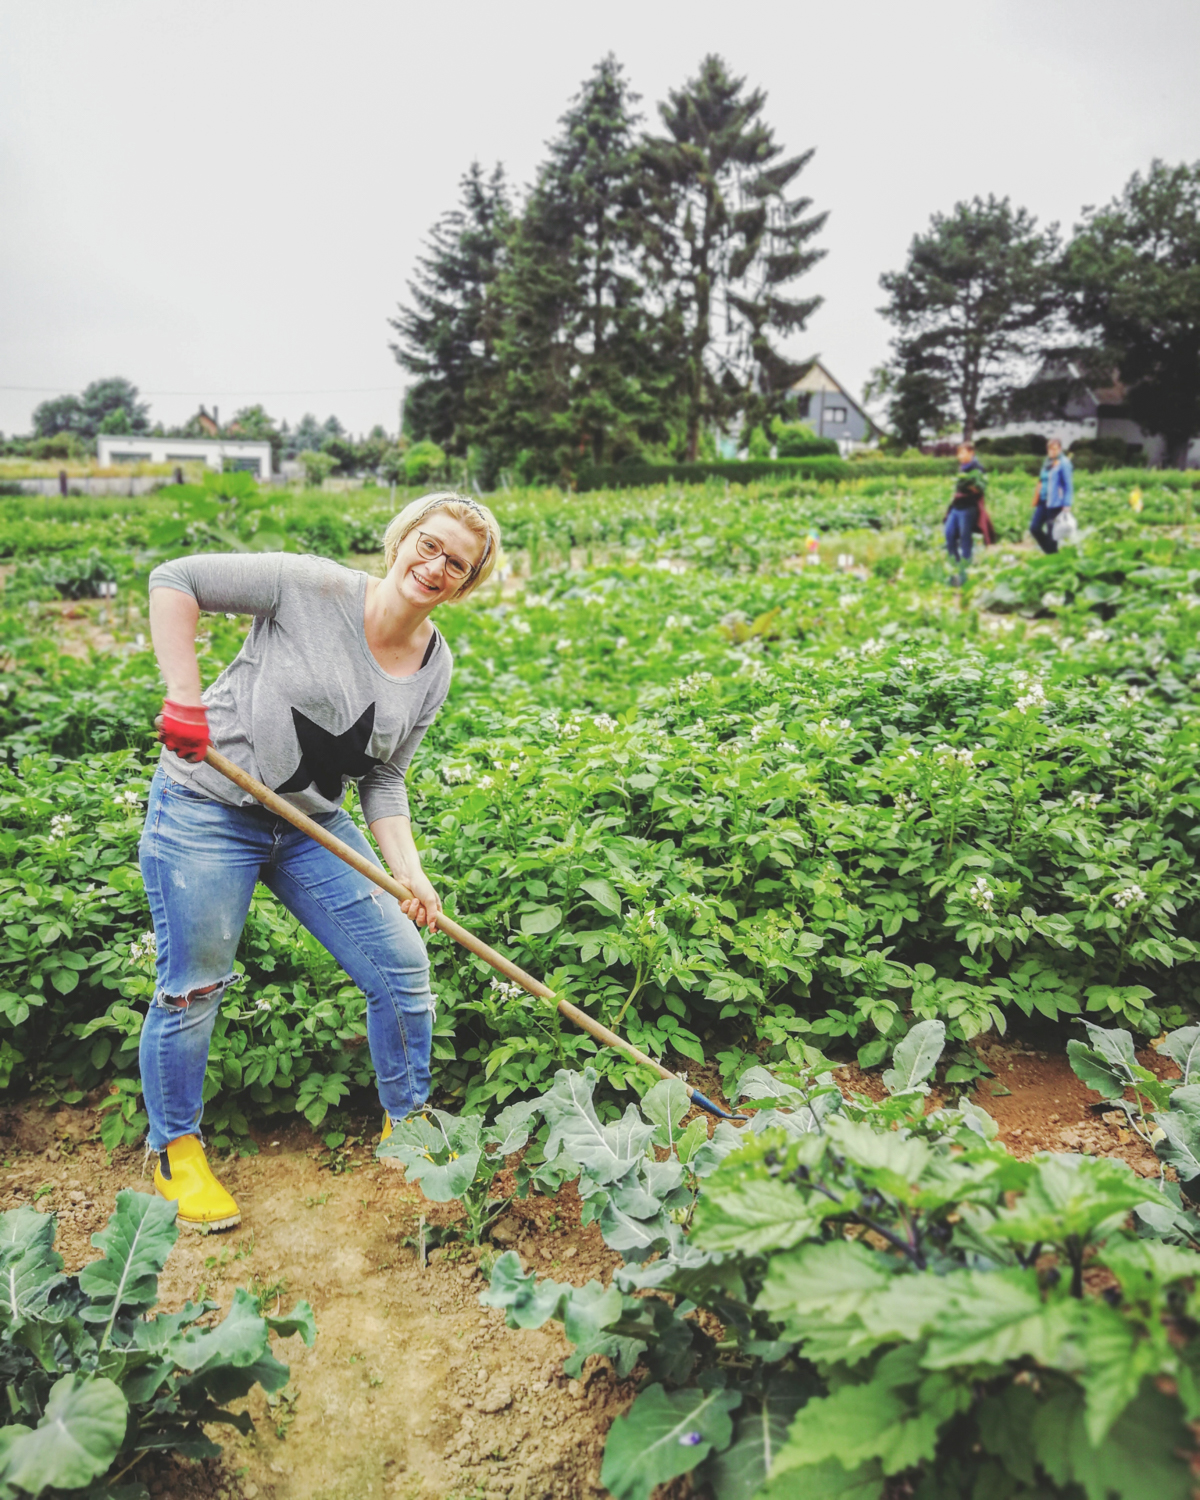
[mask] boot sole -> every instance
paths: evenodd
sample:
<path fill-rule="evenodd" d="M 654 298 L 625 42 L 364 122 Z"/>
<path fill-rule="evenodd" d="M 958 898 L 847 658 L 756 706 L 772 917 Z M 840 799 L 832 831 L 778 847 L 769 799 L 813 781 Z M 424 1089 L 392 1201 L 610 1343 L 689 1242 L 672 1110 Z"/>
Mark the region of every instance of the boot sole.
<path fill-rule="evenodd" d="M 221 1231 L 237 1227 L 242 1222 L 242 1217 L 239 1213 L 225 1218 L 209 1221 L 190 1219 L 178 1214 L 176 1222 L 181 1226 L 196 1231 Z"/>

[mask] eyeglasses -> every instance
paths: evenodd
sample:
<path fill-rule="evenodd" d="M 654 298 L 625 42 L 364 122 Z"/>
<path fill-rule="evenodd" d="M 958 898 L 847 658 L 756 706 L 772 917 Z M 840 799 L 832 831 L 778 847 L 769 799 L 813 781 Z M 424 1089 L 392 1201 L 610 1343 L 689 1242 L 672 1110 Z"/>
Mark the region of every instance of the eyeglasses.
<path fill-rule="evenodd" d="M 477 570 L 462 560 L 447 553 L 438 540 L 427 533 L 418 531 L 416 545 L 419 555 L 427 561 L 432 561 L 440 556 L 445 558 L 444 565 L 445 572 L 450 579 L 460 581 L 472 575 Z"/>

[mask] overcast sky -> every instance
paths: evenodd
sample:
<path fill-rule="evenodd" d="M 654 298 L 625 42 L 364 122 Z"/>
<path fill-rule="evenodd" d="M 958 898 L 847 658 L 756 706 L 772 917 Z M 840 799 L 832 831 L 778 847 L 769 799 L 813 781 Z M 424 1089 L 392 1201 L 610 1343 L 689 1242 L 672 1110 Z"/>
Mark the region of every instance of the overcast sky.
<path fill-rule="evenodd" d="M 1069 228 L 1083 205 L 1105 202 L 1156 155 L 1172 161 L 1200 159 L 1200 2 L 1186 0 L 792 0 L 461 1 L 452 5 L 404 0 L 210 0 L 203 7 L 166 0 L 0 0 L 0 432 L 26 432 L 36 402 L 104 375 L 124 374 L 142 388 L 158 421 L 182 422 L 202 401 L 224 413 L 259 399 L 277 419 L 335 412 L 356 433 L 378 422 L 394 431 L 403 377 L 388 348 L 388 323 L 431 223 L 456 201 L 458 178 L 473 158 L 503 162 L 516 183 L 528 183 L 568 101 L 603 53 L 616 53 L 648 112 L 712 50 L 768 95 L 766 117 L 788 152 L 817 148 L 799 184 L 829 219 L 820 242 L 828 254 L 796 289 L 826 299 L 793 352 L 819 355 L 855 394 L 887 350 L 888 329 L 878 315 L 880 272 L 900 265 L 912 234 L 960 198 L 997 193 Z"/>

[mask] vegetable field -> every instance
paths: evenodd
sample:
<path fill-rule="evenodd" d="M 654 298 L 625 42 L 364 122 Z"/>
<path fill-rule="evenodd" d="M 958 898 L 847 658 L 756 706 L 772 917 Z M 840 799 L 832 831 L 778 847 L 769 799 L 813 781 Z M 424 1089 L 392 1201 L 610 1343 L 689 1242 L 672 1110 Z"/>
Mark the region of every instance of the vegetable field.
<path fill-rule="evenodd" d="M 410 775 L 417 841 L 449 912 L 583 1008 L 748 1117 L 739 1128 L 689 1114 L 683 1086 L 655 1080 L 437 937 L 433 1108 L 371 1158 L 376 1128 L 361 995 L 265 892 L 255 898 L 206 1080 L 207 1132 L 218 1153 L 313 1224 L 331 1198 L 372 1226 L 371 1295 L 453 1276 L 446 1337 L 478 1315 L 504 1344 L 511 1411 L 573 1387 L 582 1468 L 507 1432 L 493 1457 L 472 1438 L 474 1393 L 438 1433 L 462 1473 L 386 1465 L 354 1492 L 244 1448 L 255 1491 L 292 1495 L 584 1494 L 737 1497 L 1189 1497 L 1200 1403 L 1194 1180 L 1200 1183 L 1200 875 L 1200 548 L 1190 476 L 1109 472 L 1079 476 L 1080 544 L 1047 558 L 1025 544 L 1030 476 L 998 474 L 988 496 L 1000 543 L 952 590 L 940 537 L 946 481 L 912 476 L 495 496 L 507 553 L 493 583 L 440 623 L 455 655 L 454 687 Z M 136 1043 L 153 982 L 153 937 L 135 860 L 161 690 L 146 635 L 145 578 L 156 559 L 202 549 L 309 550 L 379 571 L 378 537 L 405 494 L 272 494 L 229 476 L 135 500 L 0 499 L 0 914 L 0 1093 L 13 1143 L 0 1258 L 51 1254 L 34 1209 L 62 1211 L 78 1153 L 109 1192 L 136 1179 L 142 1133 Z M 38 1493 L 27 1458 L 50 1398 L 0 1358 L 12 1405 L 0 1428 L 0 1496 Z M 181 1246 L 193 1307 L 176 1332 L 182 1348 L 254 1270 Z M 366 1323 L 324 1355 L 322 1302 L 293 1269 L 278 1297 L 314 1294 L 318 1339 L 303 1361 L 362 1359 L 388 1383 Z M 118 1458 L 139 1484 L 150 1448 L 130 1426 L 103 1464 L 45 1494 L 84 1493 Z M 239 648 L 247 620 L 204 617 L 201 664 L 209 681 Z M 35 1298 L 21 1314 L 0 1307 L 0 1336 L 44 1361 L 46 1314 Z M 249 1401 L 282 1454 L 289 1442 L 284 1372 Z M 256 1325 L 312 1334 L 259 1295 Z M 71 1380 L 98 1379 L 105 1351 L 78 1346 Z M 1023 1057 L 1043 1071 L 1018 1126 Z M 53 1109 L 54 1139 L 27 1122 Z M 301 1163 L 290 1189 L 279 1150 Z M 181 1405 L 163 1432 L 196 1422 Z M 160 1380 L 188 1386 L 178 1361 Z"/>

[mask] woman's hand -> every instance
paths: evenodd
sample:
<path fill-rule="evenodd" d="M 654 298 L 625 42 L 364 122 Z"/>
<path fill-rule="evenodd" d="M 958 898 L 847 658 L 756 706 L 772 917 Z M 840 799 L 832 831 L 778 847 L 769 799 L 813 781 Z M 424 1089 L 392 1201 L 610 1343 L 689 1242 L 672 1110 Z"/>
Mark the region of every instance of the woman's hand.
<path fill-rule="evenodd" d="M 202 703 L 182 704 L 169 698 L 164 701 L 162 710 L 154 721 L 158 740 L 170 751 L 192 763 L 201 763 L 211 742 L 205 707 Z"/>
<path fill-rule="evenodd" d="M 442 912 L 442 905 L 434 888 L 422 870 L 397 872 L 397 879 L 412 892 L 413 899 L 400 903 L 402 912 L 419 927 L 426 926 L 431 933 L 437 930 L 437 921 Z"/>

